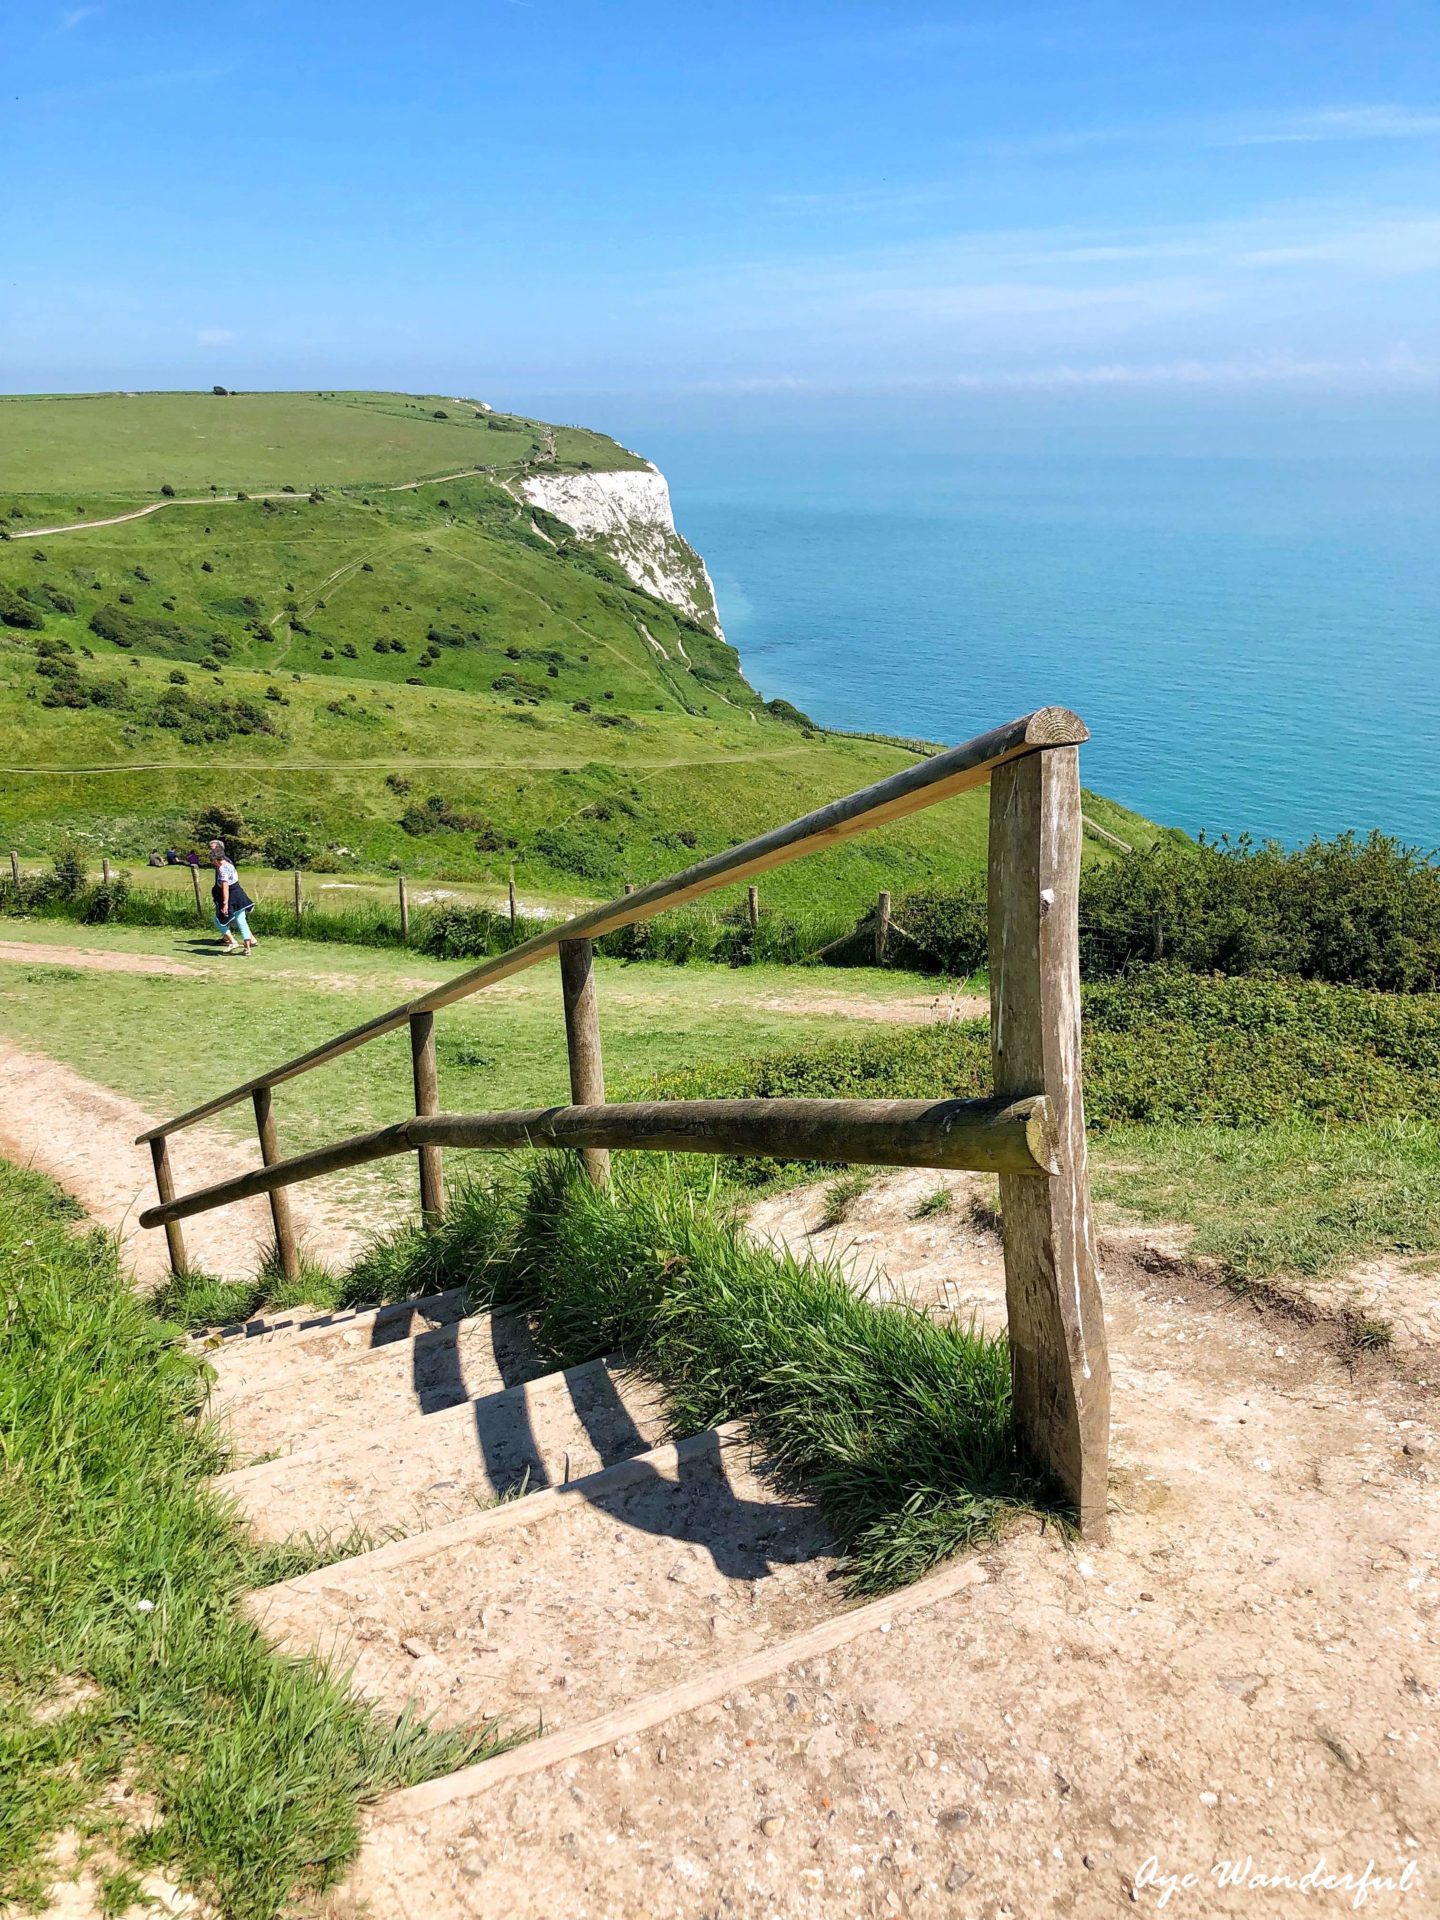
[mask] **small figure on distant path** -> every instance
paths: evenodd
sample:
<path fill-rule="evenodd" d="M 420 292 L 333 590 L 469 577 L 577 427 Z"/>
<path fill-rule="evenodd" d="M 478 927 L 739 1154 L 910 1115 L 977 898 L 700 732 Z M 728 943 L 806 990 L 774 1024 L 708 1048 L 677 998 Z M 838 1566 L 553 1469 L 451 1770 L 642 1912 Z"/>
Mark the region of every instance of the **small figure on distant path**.
<path fill-rule="evenodd" d="M 160 868 L 164 863 L 158 849 L 151 851 L 147 863 L 150 868 Z"/>
<path fill-rule="evenodd" d="M 216 876 L 212 891 L 215 907 L 214 924 L 223 937 L 223 951 L 232 952 L 239 950 L 248 956 L 257 943 L 248 926 L 247 911 L 255 905 L 241 884 L 234 864 L 227 857 L 223 840 L 215 839 L 208 844 Z M 234 937 L 235 930 L 240 934 L 243 947 L 239 947 Z"/>
<path fill-rule="evenodd" d="M 165 857 L 165 864 L 168 866 L 175 866 L 181 864 L 180 857 L 175 847 L 172 846 L 167 849 Z"/>
<path fill-rule="evenodd" d="M 185 863 L 193 868 L 197 868 L 201 863 L 201 859 L 197 851 L 192 848 L 187 853 L 185 857 Z"/>

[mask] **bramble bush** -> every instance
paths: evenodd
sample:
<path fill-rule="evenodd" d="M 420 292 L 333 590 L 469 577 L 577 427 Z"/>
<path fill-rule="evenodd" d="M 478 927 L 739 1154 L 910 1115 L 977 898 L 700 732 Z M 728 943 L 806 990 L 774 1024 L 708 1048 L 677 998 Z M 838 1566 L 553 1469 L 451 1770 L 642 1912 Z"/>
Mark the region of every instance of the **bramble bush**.
<path fill-rule="evenodd" d="M 1279 974 L 1399 992 L 1440 990 L 1440 867 L 1435 858 L 1377 832 L 1363 839 L 1352 833 L 1291 851 L 1247 839 L 1186 846 L 1162 842 L 1151 852 L 1131 854 L 1088 873 L 1082 891 L 1082 969 L 1091 978 L 1123 973 L 1141 961 L 1168 960 L 1197 972 Z"/>
<path fill-rule="evenodd" d="M 1189 843 L 1167 840 L 1084 871 L 1081 887 L 1081 971 L 1090 980 L 1113 978 L 1161 961 L 1199 973 L 1297 977 L 1395 992 L 1440 991 L 1440 862 L 1379 832 L 1314 841 L 1296 851 L 1248 840 Z M 979 875 L 959 886 L 906 892 L 895 901 L 890 965 L 965 975 L 986 964 L 985 882 Z"/>

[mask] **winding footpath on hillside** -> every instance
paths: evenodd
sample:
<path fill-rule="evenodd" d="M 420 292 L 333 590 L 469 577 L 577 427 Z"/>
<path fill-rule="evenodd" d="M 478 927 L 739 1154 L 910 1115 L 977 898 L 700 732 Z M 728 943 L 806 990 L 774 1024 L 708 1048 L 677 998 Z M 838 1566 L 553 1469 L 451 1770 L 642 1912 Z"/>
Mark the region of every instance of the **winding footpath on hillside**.
<path fill-rule="evenodd" d="M 9 537 L 14 540 L 41 538 L 117 525 L 140 519 L 172 507 L 242 504 L 252 501 L 305 499 L 304 495 L 293 489 L 247 493 L 223 493 L 167 498 L 114 515 L 39 528 L 9 530 Z M 368 489 L 375 494 L 417 490 L 421 487 L 495 473 L 496 468 L 472 467 L 455 472 L 403 483 L 379 484 Z"/>

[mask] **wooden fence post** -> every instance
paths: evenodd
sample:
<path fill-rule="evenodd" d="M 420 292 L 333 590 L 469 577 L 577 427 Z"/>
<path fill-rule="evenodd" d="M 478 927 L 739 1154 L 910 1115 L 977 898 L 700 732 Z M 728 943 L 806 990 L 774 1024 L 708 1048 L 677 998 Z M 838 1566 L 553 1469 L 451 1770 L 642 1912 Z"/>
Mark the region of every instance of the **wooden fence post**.
<path fill-rule="evenodd" d="M 168 1157 L 168 1137 L 160 1136 L 150 1141 L 157 1194 L 162 1205 L 167 1204 L 174 1199 L 174 1185 Z M 170 1267 L 173 1274 L 183 1274 L 187 1269 L 187 1259 L 182 1232 L 178 1222 L 166 1222 L 165 1230 Z"/>
<path fill-rule="evenodd" d="M 189 869 L 191 875 L 194 898 L 197 914 L 203 924 L 206 917 L 204 911 L 200 886 L 198 866 L 191 865 Z"/>
<path fill-rule="evenodd" d="M 752 930 L 758 929 L 760 916 L 759 888 L 752 883 L 747 890 L 747 911 L 749 923 Z"/>
<path fill-rule="evenodd" d="M 293 870 L 293 898 L 294 914 L 297 921 L 301 919 L 303 912 L 302 879 L 300 870 Z"/>
<path fill-rule="evenodd" d="M 518 920 L 518 910 L 513 865 L 509 870 L 507 883 L 508 891 L 508 899 L 509 919 L 512 932 L 516 928 Z"/>
<path fill-rule="evenodd" d="M 401 873 L 398 877 L 398 894 L 400 927 L 402 944 L 409 945 L 409 916 L 406 878 Z"/>
<path fill-rule="evenodd" d="M 438 1073 L 433 1013 L 423 1012 L 410 1016 L 410 1031 L 415 1110 L 417 1116 L 439 1112 Z M 426 1228 L 433 1228 L 443 1220 L 444 1200 L 441 1148 L 428 1145 L 417 1149 L 422 1220 Z"/>
<path fill-rule="evenodd" d="M 293 1280 L 299 1276 L 299 1259 L 287 1192 L 280 1187 L 270 1192 L 269 1199 L 278 1265 L 284 1277 Z M 268 1167 L 281 1158 L 273 1115 L 271 1090 L 268 1086 L 256 1088 L 253 1094 L 253 1103 L 263 1165 Z"/>
<path fill-rule="evenodd" d="M 877 899 L 874 933 L 874 961 L 877 966 L 883 965 L 886 957 L 891 920 L 891 893 L 887 890 L 880 890 Z"/>
<path fill-rule="evenodd" d="M 102 884 L 109 886 L 111 879 L 111 869 L 107 856 L 102 855 L 101 863 L 102 875 Z"/>
<path fill-rule="evenodd" d="M 21 879 L 17 852 L 12 850 L 9 855 L 10 864 L 13 884 L 18 895 L 20 889 Z"/>
<path fill-rule="evenodd" d="M 1002 1174 L 999 1178 L 1015 1417 L 1025 1451 L 1074 1499 L 1086 1537 L 1102 1538 L 1106 1521 L 1110 1383 L 1104 1321 L 1089 1195 L 1081 1074 L 1078 948 L 1078 897 L 1081 837 L 1078 750 L 1067 745 L 1032 753 L 996 768 L 991 778 L 988 899 L 992 1058 L 997 1095 L 1047 1094 L 1058 1130 L 1057 1173 L 1041 1178 Z"/>
<path fill-rule="evenodd" d="M 586 939 L 560 941 L 559 950 L 572 1102 L 577 1105 L 599 1105 L 606 1101 L 592 943 Z M 607 1186 L 610 1175 L 610 1155 L 607 1149 L 582 1148 L 581 1159 L 589 1177 L 596 1186 Z"/>

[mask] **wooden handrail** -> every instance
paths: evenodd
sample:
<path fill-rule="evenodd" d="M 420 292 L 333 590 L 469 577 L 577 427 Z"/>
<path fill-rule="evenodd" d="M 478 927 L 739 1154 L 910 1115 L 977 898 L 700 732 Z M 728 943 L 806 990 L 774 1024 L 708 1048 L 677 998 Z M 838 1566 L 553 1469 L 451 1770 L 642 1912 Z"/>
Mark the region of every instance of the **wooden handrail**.
<path fill-rule="evenodd" d="M 816 851 L 985 783 L 998 767 L 1042 749 L 1078 745 L 1090 737 L 1082 721 L 1070 710 L 1049 706 L 910 767 L 769 832 L 537 934 L 506 953 L 492 957 L 434 989 L 139 1135 L 138 1143 L 146 1143 L 202 1121 L 253 1095 L 337 1058 L 367 1042 L 399 1029 L 419 1014 L 431 1013 L 526 969 L 556 952 L 562 942 L 594 939 Z"/>
<path fill-rule="evenodd" d="M 160 1203 L 140 1215 L 143 1227 L 165 1227 L 173 1269 L 184 1271 L 181 1219 L 268 1193 L 281 1251 L 295 1265 L 284 1188 L 400 1153 L 418 1153 L 423 1220 L 438 1227 L 443 1211 L 441 1149 L 551 1148 L 580 1152 L 593 1181 L 605 1183 L 611 1150 L 722 1154 L 843 1164 L 911 1165 L 995 1172 L 999 1177 L 1014 1415 L 1020 1446 L 1073 1497 L 1084 1533 L 1103 1536 L 1107 1507 L 1109 1368 L 1089 1195 L 1080 1054 L 1078 914 L 1082 824 L 1078 750 L 1088 731 L 1068 709 L 1047 708 L 935 757 L 766 834 L 541 933 L 417 998 L 140 1136 L 151 1148 Z M 753 1099 L 606 1104 L 591 942 L 605 934 L 990 780 L 987 896 L 993 1095 L 985 1100 L 827 1100 Z M 573 1105 L 481 1114 L 440 1113 L 433 1012 L 559 952 Z M 416 1109 L 414 1117 L 282 1160 L 278 1157 L 269 1088 L 409 1023 Z M 253 1096 L 265 1165 L 253 1172 L 176 1198 L 167 1135 Z M 884 892 L 875 913 L 876 958 L 895 924 Z M 758 899 L 752 886 L 749 918 L 758 920 Z"/>
<path fill-rule="evenodd" d="M 496 1150 L 538 1148 L 698 1153 L 823 1162 L 952 1168 L 1034 1177 L 1055 1171 L 1055 1137 L 1049 1100 L 1043 1096 L 965 1100 L 822 1100 L 758 1098 L 622 1103 L 481 1113 L 421 1115 L 280 1161 L 148 1209 L 139 1216 L 143 1228 L 165 1225 L 297 1183 L 427 1147 Z"/>

